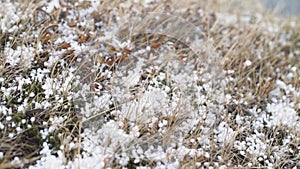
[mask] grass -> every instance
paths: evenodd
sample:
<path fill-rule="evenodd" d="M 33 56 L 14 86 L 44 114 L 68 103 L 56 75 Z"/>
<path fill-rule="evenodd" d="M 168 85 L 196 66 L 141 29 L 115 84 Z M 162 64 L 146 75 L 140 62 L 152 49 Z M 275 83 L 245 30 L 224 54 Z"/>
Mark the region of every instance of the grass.
<path fill-rule="evenodd" d="M 154 167 L 187 168 L 295 168 L 299 167 L 299 149 L 300 145 L 299 124 L 299 67 L 300 43 L 299 24 L 297 19 L 289 19 L 264 12 L 258 4 L 248 1 L 218 1 L 184 2 L 168 1 L 148 4 L 118 1 L 102 1 L 98 3 L 87 1 L 74 3 L 60 1 L 61 8 L 54 8 L 49 11 L 45 7 L 52 4 L 30 1 L 25 3 L 15 2 L 3 3 L 0 12 L 1 24 L 6 25 L 0 28 L 0 105 L 0 168 L 46 168 L 51 164 L 56 168 L 64 165 L 68 168 L 123 168 Z M 146 16 L 133 29 L 130 21 L 134 21 L 136 16 Z M 161 32 L 157 31 L 161 23 L 172 23 L 172 28 L 166 28 Z M 152 12 L 160 13 L 161 20 L 156 21 L 148 15 Z M 292 116 L 287 124 L 284 116 L 276 117 L 278 111 Z M 195 48 L 191 45 L 195 34 L 200 35 Z M 186 41 L 178 35 L 190 36 L 190 41 Z M 6 20 L 17 16 L 21 18 Z"/>

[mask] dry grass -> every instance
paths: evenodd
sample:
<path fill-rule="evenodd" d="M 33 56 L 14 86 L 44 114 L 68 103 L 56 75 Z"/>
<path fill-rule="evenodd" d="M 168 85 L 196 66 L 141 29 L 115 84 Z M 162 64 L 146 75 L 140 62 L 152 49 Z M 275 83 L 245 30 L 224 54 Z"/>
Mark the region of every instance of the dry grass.
<path fill-rule="evenodd" d="M 134 13 L 130 7 L 126 8 L 119 5 L 122 1 L 104 1 L 88 16 L 95 21 L 102 21 L 103 26 L 119 28 L 113 31 L 122 39 L 130 39 L 135 47 L 131 48 L 117 46 L 110 41 L 99 42 L 98 36 L 103 36 L 104 31 L 88 24 L 79 26 L 80 18 L 68 18 L 68 13 L 60 9 L 54 9 L 50 14 L 43 10 L 40 2 L 29 2 L 25 4 L 16 4 L 24 13 L 29 12 L 34 16 L 14 24 L 23 26 L 23 28 L 9 33 L 0 31 L 0 77 L 5 77 L 5 81 L 0 83 L 0 87 L 7 88 L 18 85 L 16 77 L 30 78 L 29 71 L 46 68 L 44 62 L 48 60 L 52 52 L 59 52 L 60 60 L 64 60 L 64 65 L 57 62 L 46 73 L 48 77 L 66 80 L 60 76 L 65 70 L 78 65 L 77 75 L 87 75 L 81 79 L 81 83 L 89 84 L 95 91 L 101 84 L 103 93 L 112 89 L 114 82 L 109 80 L 118 77 L 114 73 L 122 70 L 131 69 L 133 65 L 137 64 L 137 60 L 131 58 L 132 54 L 149 46 L 154 50 L 153 55 L 163 54 L 165 49 L 170 43 L 175 48 L 174 52 L 168 56 L 158 68 L 150 67 L 162 58 L 153 58 L 149 55 L 140 55 L 150 62 L 142 70 L 139 84 L 131 89 L 131 94 L 138 96 L 140 88 L 147 88 L 151 86 L 150 81 L 162 73 L 169 75 L 164 63 L 173 59 L 182 64 L 190 64 L 194 66 L 192 71 L 198 71 L 199 75 L 204 72 L 199 71 L 203 61 L 217 54 L 214 62 L 209 62 L 210 66 L 215 66 L 219 72 L 208 72 L 221 75 L 215 82 L 219 83 L 221 78 L 236 80 L 227 82 L 226 87 L 216 85 L 214 91 L 221 91 L 232 96 L 234 101 L 224 104 L 225 116 L 229 113 L 231 117 L 221 117 L 233 128 L 237 131 L 233 140 L 245 140 L 247 136 L 252 135 L 254 131 L 252 124 L 246 124 L 242 127 L 234 122 L 237 115 L 242 116 L 248 120 L 256 120 L 249 110 L 255 106 L 265 110 L 267 103 L 271 102 L 270 92 L 276 88 L 276 80 L 280 80 L 297 89 L 299 88 L 299 71 L 294 72 L 294 78 L 287 78 L 287 74 L 291 72 L 292 66 L 300 70 L 299 58 L 300 42 L 299 25 L 297 20 L 295 26 L 290 26 L 290 20 L 274 18 L 272 14 L 263 13 L 261 8 L 251 1 L 204 1 L 197 3 L 190 1 L 184 3 L 167 1 L 144 7 L 139 3 L 133 5 L 141 13 Z M 112 119 L 123 123 L 122 130 L 129 133 L 132 122 L 127 119 L 120 119 L 111 112 L 118 110 L 124 103 L 115 102 L 105 110 L 100 110 L 100 113 L 85 119 L 79 115 L 74 102 L 66 100 L 69 90 L 58 94 L 65 100 L 59 103 L 54 97 L 45 100 L 42 86 L 43 82 L 34 81 L 27 85 L 23 85 L 21 91 L 11 92 L 10 96 L 4 97 L 4 91 L 0 91 L 1 103 L 12 110 L 12 121 L 25 129 L 11 138 L 9 134 L 15 130 L 10 121 L 4 120 L 7 116 L 1 113 L 0 120 L 4 126 L 0 133 L 0 152 L 4 152 L 4 157 L 0 161 L 0 168 L 18 168 L 22 166 L 27 167 L 33 164 L 43 156 L 39 154 L 43 147 L 43 143 L 47 142 L 54 153 L 61 149 L 66 162 L 75 160 L 76 156 L 81 154 L 83 150 L 80 145 L 84 138 L 82 137 L 83 127 L 96 125 L 100 129 L 102 124 Z M 181 16 L 189 22 L 202 28 L 201 34 L 204 40 L 202 52 L 192 51 L 189 45 L 173 37 L 162 35 L 154 35 L 145 33 L 131 36 L 130 25 L 121 23 L 123 18 L 153 11 L 166 13 Z M 139 138 L 132 144 L 147 146 L 161 144 L 164 149 L 177 140 L 173 136 L 185 135 L 185 146 L 194 149 L 204 146 L 198 143 L 191 143 L 187 141 L 202 135 L 204 123 L 200 121 L 195 129 L 182 134 L 179 129 L 189 117 L 185 112 L 184 99 L 178 101 L 176 109 L 167 116 L 160 116 L 151 127 L 141 122 L 137 124 L 140 134 Z M 211 139 L 209 151 L 210 158 L 203 155 L 191 157 L 187 155 L 180 160 L 179 168 L 197 168 L 197 163 L 212 163 L 218 161 L 220 166 L 227 165 L 231 161 L 229 168 L 236 166 L 243 168 L 251 161 L 254 166 L 267 167 L 263 162 L 251 159 L 251 155 L 242 157 L 232 142 L 223 146 Z M 76 59 L 89 54 L 87 50 L 79 52 L 72 48 L 71 42 L 64 41 L 59 44 L 55 43 L 59 38 L 68 36 L 58 27 L 64 21 L 77 35 L 77 43 L 106 54 L 107 58 L 97 55 L 89 56 L 91 61 L 87 63 L 81 62 L 77 63 Z M 21 46 L 35 47 L 34 56 L 34 61 L 30 67 L 25 65 L 26 60 L 22 60 L 17 66 L 6 64 L 9 55 L 3 51 L 8 43 L 13 50 Z M 269 151 L 269 155 L 273 153 L 272 146 L 280 146 L 284 137 L 292 133 L 299 138 L 299 134 L 284 127 L 266 128 L 260 132 L 265 134 L 267 138 L 275 138 L 274 142 Z M 288 155 L 281 161 L 275 161 L 274 167 L 279 168 L 295 166 L 300 155 Z M 40 130 L 48 129 L 52 124 L 53 117 L 64 117 L 63 123 L 44 139 Z M 64 2 L 60 4 L 68 10 L 81 10 L 91 6 L 91 2 L 87 1 L 75 4 Z M 145 165 L 156 167 L 156 161 L 145 158 L 135 164 L 132 156 L 127 167 L 132 168 Z M 95 72 L 91 72 L 90 67 L 98 63 L 105 65 L 102 69 L 112 71 L 112 77 Z M 114 159 L 107 159 L 105 167 L 118 168 L 122 166 Z M 41 109 L 35 108 L 34 103 L 40 103 L 46 100 L 52 105 L 47 109 Z M 225 21 L 226 17 L 218 16 L 222 13 L 226 13 L 237 18 L 232 23 Z M 299 104 L 299 97 L 291 93 L 284 95 L 293 100 L 294 104 Z M 269 31 L 266 23 L 278 26 L 279 31 L 273 33 Z M 165 134 L 161 135 L 159 123 L 167 120 Z M 289 146 L 299 153 L 299 143 L 295 140 Z M 176 84 L 166 78 L 161 84 L 171 87 Z M 68 145 L 72 142 L 78 142 L 79 146 L 75 149 L 69 150 Z M 26 101 L 28 104 L 23 113 L 18 112 L 18 108 Z M 20 158 L 20 164 L 11 163 L 15 157 Z M 252 12 L 262 12 L 261 19 Z M 242 18 L 250 16 L 249 22 L 245 23 Z M 207 94 L 207 98 L 214 100 L 213 94 Z M 247 60 L 251 61 L 252 65 L 244 66 Z M 181 13 L 172 9 L 183 8 Z M 196 13 L 199 9 L 203 9 L 203 14 Z M 31 92 L 35 93 L 35 97 L 28 97 Z M 287 37 L 284 44 L 281 36 Z M 170 162 L 175 157 L 170 153 Z M 185 95 L 194 95 L 192 91 Z M 26 123 L 21 123 L 22 119 L 26 119 Z M 76 85 L 72 90 L 78 90 Z M 33 116 L 36 121 L 30 121 Z M 26 31 L 26 36 L 21 35 Z M 31 124 L 31 128 L 25 127 Z M 224 69 L 225 74 L 221 74 Z M 134 100 L 140 98 L 130 98 Z"/>

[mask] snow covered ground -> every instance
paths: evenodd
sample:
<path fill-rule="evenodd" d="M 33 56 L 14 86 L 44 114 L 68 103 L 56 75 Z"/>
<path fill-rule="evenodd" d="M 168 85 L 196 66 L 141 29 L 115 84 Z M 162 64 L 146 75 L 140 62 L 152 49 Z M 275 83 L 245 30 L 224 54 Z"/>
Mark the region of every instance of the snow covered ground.
<path fill-rule="evenodd" d="M 83 169 L 98 168 L 220 168 L 300 168 L 300 75 L 300 47 L 299 20 L 284 19 L 265 12 L 251 1 L 224 0 L 206 1 L 145 1 L 83 1 L 73 2 L 54 0 L 49 2 L 43 1 L 22 3 L 14 2 L 0 2 L 0 168 L 25 168 L 36 169 L 79 168 Z"/>

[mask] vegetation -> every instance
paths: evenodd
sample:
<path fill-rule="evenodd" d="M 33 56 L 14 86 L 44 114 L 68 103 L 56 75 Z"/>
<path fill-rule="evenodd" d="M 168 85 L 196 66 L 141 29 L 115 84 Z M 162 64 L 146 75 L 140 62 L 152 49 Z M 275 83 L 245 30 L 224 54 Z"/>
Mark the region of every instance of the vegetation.
<path fill-rule="evenodd" d="M 295 18 L 283 18 L 266 12 L 254 1 L 221 0 L 185 1 L 125 1 L 121 0 L 107 1 L 55 1 L 0 2 L 0 168 L 159 168 L 299 168 L 300 128 L 300 69 L 300 45 L 299 20 Z"/>

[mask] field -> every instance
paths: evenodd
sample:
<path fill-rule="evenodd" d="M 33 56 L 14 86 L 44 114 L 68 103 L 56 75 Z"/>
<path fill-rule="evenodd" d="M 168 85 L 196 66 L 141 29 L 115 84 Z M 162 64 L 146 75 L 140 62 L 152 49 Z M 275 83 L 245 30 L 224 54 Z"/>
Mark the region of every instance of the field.
<path fill-rule="evenodd" d="M 54 0 L 50 2 L 42 1 L 0 1 L 0 168 L 56 169 L 61 168 L 83 169 L 100 168 L 161 168 L 217 168 L 221 169 L 240 168 L 276 168 L 296 169 L 300 168 L 300 26 L 298 18 L 285 18 L 264 10 L 257 0 L 189 0 L 185 1 L 173 0 L 142 0 L 64 1 Z"/>

